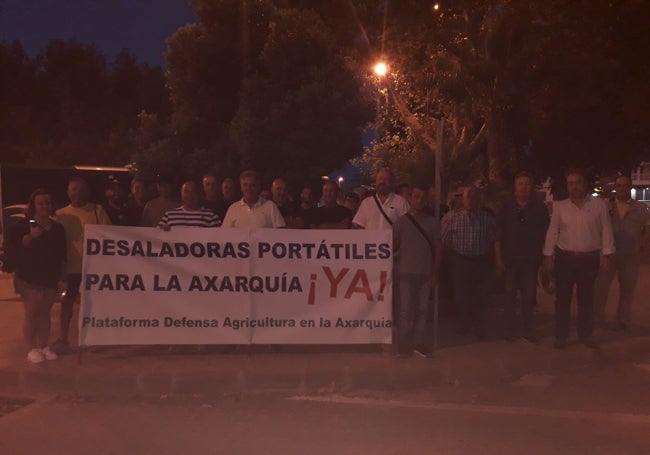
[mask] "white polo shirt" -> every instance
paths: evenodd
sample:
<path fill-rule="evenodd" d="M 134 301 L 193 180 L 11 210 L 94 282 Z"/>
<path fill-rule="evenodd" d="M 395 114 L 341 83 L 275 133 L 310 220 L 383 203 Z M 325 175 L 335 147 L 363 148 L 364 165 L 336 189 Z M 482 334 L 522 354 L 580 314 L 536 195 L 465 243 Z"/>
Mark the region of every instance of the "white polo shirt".
<path fill-rule="evenodd" d="M 286 226 L 284 219 L 278 207 L 272 202 L 259 197 L 257 202 L 251 207 L 242 200 L 244 199 L 235 202 L 229 206 L 222 224 L 222 228 L 281 228 Z"/>
<path fill-rule="evenodd" d="M 391 229 L 391 226 L 380 211 L 373 196 L 366 198 L 362 201 L 356 214 L 352 222 L 357 225 L 366 229 Z M 393 223 L 401 216 L 407 213 L 409 209 L 409 205 L 404 197 L 391 192 L 383 204 L 380 199 L 379 201 L 386 215 L 391 219 Z"/>

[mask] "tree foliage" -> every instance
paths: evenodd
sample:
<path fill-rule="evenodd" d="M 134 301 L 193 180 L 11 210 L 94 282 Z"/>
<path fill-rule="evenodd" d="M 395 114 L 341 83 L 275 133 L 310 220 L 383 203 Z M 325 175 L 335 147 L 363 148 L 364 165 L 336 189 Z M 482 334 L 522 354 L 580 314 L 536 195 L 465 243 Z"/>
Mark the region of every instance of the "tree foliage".
<path fill-rule="evenodd" d="M 232 175 L 247 167 L 258 168 L 270 179 L 281 174 L 298 182 L 317 178 L 349 160 L 362 150 L 361 130 L 373 114 L 361 97 L 358 78 L 345 56 L 345 48 L 337 45 L 337 37 L 314 11 L 277 6 L 269 1 L 252 2 L 235 0 L 207 1 L 196 0 L 194 4 L 199 21 L 180 29 L 168 39 L 167 76 L 174 108 L 171 126 L 171 140 L 180 151 L 186 173 L 211 169 L 222 175 Z"/>
<path fill-rule="evenodd" d="M 430 3 L 414 1 L 387 2 L 388 9 L 367 7 L 379 3 L 359 0 L 359 10 L 375 12 L 364 17 L 376 50 L 381 48 L 391 67 L 389 82 L 430 134 L 434 134 L 435 118 L 440 115 L 447 117 L 445 170 L 448 180 L 459 178 L 467 180 L 482 175 L 499 183 L 519 168 L 533 169 L 542 175 L 555 174 L 568 166 L 592 167 L 596 170 L 630 165 L 647 152 L 648 96 L 649 67 L 644 58 L 650 40 L 648 22 L 650 3 L 638 1 L 592 2 L 566 2 L 558 0 L 539 2 L 464 0 L 440 3 L 437 10 Z M 366 160 L 372 162 L 391 160 L 401 163 L 412 163 L 413 147 L 428 149 L 395 108 L 395 101 L 385 98 L 380 86 L 376 129 L 380 134 L 366 154 Z"/>
<path fill-rule="evenodd" d="M 18 42 L 10 44 L 0 43 L 0 156 L 3 161 L 62 164 L 125 165 L 135 151 L 133 136 L 138 124 L 137 114 L 142 111 L 156 112 L 163 116 L 169 115 L 168 98 L 161 69 L 138 64 L 133 56 L 126 51 L 121 52 L 112 64 L 107 65 L 104 56 L 93 46 L 71 41 L 53 40 L 42 54 L 30 60 Z"/>

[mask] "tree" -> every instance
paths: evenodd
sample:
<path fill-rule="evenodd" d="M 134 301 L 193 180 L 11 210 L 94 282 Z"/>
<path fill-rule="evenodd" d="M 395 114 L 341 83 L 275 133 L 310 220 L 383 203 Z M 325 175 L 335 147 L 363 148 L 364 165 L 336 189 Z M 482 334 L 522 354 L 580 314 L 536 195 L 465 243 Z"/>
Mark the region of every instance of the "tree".
<path fill-rule="evenodd" d="M 196 0 L 194 4 L 199 22 L 179 29 L 168 41 L 167 65 L 173 112 L 167 139 L 179 152 L 179 167 L 186 171 L 216 169 L 223 175 L 233 175 L 243 168 L 253 166 L 273 176 L 290 174 L 305 179 L 314 179 L 336 166 L 342 165 L 361 150 L 361 129 L 372 113 L 362 102 L 357 78 L 337 44 L 337 38 L 314 11 L 278 7 L 269 1 L 256 2 L 235 0 L 207 1 Z"/>
<path fill-rule="evenodd" d="M 366 16 L 367 28 L 382 31 L 368 34 L 371 38 L 376 37 L 375 48 L 382 46 L 391 66 L 391 85 L 406 102 L 409 110 L 426 129 L 432 126 L 432 118 L 441 113 L 447 116 L 446 149 L 451 152 L 445 174 L 467 180 L 482 174 L 495 182 L 502 181 L 518 168 L 525 167 L 544 173 L 556 173 L 559 168 L 572 165 L 602 168 L 633 162 L 647 145 L 648 97 L 637 97 L 648 91 L 647 82 L 650 72 L 644 59 L 639 60 L 649 41 L 647 22 L 649 3 L 640 1 L 594 2 L 488 2 L 480 0 L 460 0 L 449 4 L 441 3 L 437 10 L 421 1 L 390 2 L 388 10 L 368 8 L 371 1 L 357 1 L 363 11 L 375 11 L 375 15 Z M 413 147 L 425 147 L 399 111 L 380 100 L 376 130 L 382 133 L 369 150 L 367 157 L 371 162 L 385 159 L 386 149 L 400 163 Z"/>

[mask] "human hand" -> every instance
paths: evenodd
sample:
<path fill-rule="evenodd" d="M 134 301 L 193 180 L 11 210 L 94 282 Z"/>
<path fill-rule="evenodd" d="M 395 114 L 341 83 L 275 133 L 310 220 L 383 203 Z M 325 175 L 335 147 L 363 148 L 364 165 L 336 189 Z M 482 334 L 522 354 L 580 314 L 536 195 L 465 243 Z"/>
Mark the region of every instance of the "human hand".
<path fill-rule="evenodd" d="M 545 272 L 549 273 L 553 272 L 554 268 L 554 257 L 552 256 L 545 256 L 544 259 L 543 264 L 543 268 Z"/>

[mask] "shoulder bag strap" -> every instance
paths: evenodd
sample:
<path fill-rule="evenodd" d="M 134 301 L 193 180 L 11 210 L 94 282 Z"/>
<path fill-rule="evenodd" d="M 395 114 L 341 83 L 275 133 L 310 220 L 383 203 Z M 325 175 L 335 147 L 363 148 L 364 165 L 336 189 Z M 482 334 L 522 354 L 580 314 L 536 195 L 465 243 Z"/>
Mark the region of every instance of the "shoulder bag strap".
<path fill-rule="evenodd" d="M 378 198 L 376 194 L 372 196 L 373 197 L 381 213 L 388 223 L 392 226 L 393 224 L 392 220 L 390 219 L 384 210 L 381 203 Z"/>
<path fill-rule="evenodd" d="M 405 214 L 408 218 L 422 235 L 425 239 L 427 242 L 429 246 L 431 251 L 432 257 L 435 257 L 435 251 L 434 246 L 431 241 L 429 237 L 426 233 L 422 227 L 413 216 L 409 213 Z"/>

